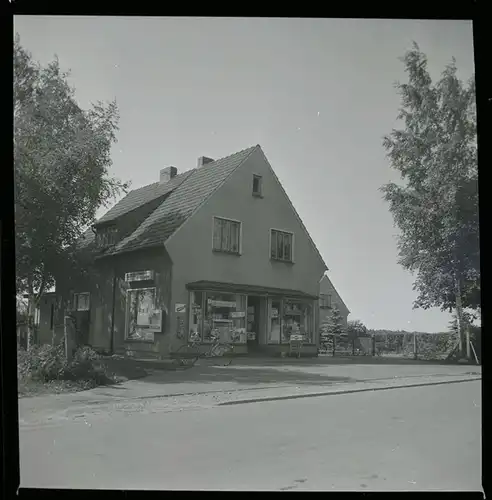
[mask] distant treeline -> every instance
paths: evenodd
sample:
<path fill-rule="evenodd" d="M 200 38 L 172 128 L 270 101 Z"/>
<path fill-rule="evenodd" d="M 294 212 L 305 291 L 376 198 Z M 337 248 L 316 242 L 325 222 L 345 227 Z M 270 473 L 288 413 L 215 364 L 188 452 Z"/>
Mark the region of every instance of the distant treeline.
<path fill-rule="evenodd" d="M 392 330 L 381 329 L 383 330 L 367 329 L 367 333 L 371 335 L 382 336 L 399 336 L 412 335 L 416 334 L 417 336 L 438 335 L 446 335 L 450 333 L 450 331 L 445 331 L 436 333 L 422 332 L 412 331 L 412 332 L 401 330 L 396 331 Z"/>

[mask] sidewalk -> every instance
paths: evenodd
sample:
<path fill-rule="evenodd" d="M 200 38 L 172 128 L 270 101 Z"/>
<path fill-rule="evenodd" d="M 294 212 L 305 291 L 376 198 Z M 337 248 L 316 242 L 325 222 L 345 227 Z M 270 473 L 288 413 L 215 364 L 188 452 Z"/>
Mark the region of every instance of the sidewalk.
<path fill-rule="evenodd" d="M 110 418 L 135 412 L 174 411 L 204 408 L 241 401 L 256 401 L 310 396 L 345 391 L 375 390 L 383 388 L 405 387 L 413 385 L 443 383 L 481 378 L 481 367 L 463 366 L 389 366 L 365 365 L 307 366 L 274 363 L 269 365 L 249 365 L 211 366 L 203 363 L 185 371 L 169 371 L 155 370 L 147 377 L 137 380 L 130 380 L 120 385 L 101 387 L 81 392 L 19 399 L 19 420 L 21 426 L 32 426 L 82 418 Z"/>

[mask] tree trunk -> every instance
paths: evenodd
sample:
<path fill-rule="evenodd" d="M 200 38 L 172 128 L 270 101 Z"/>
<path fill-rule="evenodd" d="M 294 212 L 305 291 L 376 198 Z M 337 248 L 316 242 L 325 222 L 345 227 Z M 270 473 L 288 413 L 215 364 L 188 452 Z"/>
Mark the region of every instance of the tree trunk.
<path fill-rule="evenodd" d="M 465 340 L 463 324 L 463 310 L 461 296 L 461 287 L 459 278 L 455 275 L 455 285 L 456 307 L 456 312 L 457 326 L 459 338 L 459 349 L 461 358 L 466 356 L 465 347 Z M 468 345 L 466 351 L 469 351 L 469 347 Z"/>
<path fill-rule="evenodd" d="M 27 328 L 26 349 L 29 350 L 34 343 L 35 335 L 35 313 L 36 309 L 35 298 L 33 294 L 29 292 L 28 300 L 27 323 Z"/>

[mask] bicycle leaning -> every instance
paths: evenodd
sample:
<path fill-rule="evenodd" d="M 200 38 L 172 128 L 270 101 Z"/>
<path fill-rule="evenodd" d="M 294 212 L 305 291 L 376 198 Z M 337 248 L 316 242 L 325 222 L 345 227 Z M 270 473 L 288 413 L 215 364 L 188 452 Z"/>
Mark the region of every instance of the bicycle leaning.
<path fill-rule="evenodd" d="M 202 351 L 203 345 L 200 336 L 190 336 L 190 339 L 188 343 L 183 345 L 174 353 L 180 365 L 190 367 L 194 365 L 199 358 L 209 358 L 222 357 L 227 354 L 234 352 L 234 346 L 229 343 L 221 342 L 219 335 L 212 334 L 210 338 L 211 341 L 209 350 Z M 226 366 L 231 365 L 232 359 L 230 359 Z M 181 352 L 181 357 L 177 354 Z"/>

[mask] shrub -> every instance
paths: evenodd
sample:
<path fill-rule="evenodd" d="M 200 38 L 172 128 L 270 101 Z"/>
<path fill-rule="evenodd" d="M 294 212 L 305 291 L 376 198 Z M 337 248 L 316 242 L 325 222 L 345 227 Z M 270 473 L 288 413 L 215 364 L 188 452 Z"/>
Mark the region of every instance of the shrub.
<path fill-rule="evenodd" d="M 63 376 L 68 366 L 64 351 L 64 345 L 58 345 L 52 346 L 50 345 L 33 345 L 27 350 L 19 349 L 18 354 L 18 369 L 19 375 L 23 378 L 30 378 L 44 382 L 47 382 L 52 380 L 63 379 Z"/>
<path fill-rule="evenodd" d="M 42 382 L 48 382 L 58 380 L 85 382 L 85 386 L 92 386 L 101 385 L 113 382 L 112 378 L 107 374 L 106 366 L 100 361 L 100 357 L 92 348 L 85 346 L 77 349 L 70 364 L 66 359 L 64 345 L 63 343 L 54 346 L 50 345 L 43 345 L 41 346 L 33 345 L 29 350 L 19 349 L 18 354 L 18 368 L 19 378 L 38 380 Z"/>

